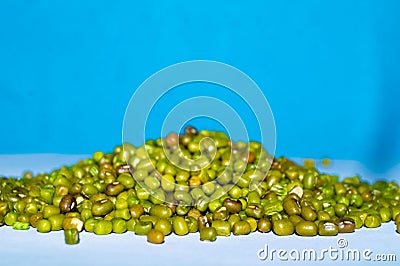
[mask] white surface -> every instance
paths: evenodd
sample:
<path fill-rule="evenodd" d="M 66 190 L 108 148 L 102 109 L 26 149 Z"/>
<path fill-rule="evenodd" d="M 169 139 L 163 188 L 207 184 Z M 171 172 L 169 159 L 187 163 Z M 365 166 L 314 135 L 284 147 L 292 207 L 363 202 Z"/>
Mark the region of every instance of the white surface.
<path fill-rule="evenodd" d="M 65 245 L 62 231 L 45 234 L 37 233 L 34 228 L 27 231 L 17 231 L 5 226 L 0 228 L 0 265 L 139 265 L 272 265 L 307 265 L 311 264 L 328 265 L 333 265 L 338 263 L 375 265 L 396 264 L 400 261 L 400 234 L 396 234 L 394 222 L 390 222 L 376 229 L 361 229 L 352 234 L 343 234 L 333 237 L 301 237 L 294 235 L 286 237 L 279 237 L 271 233 L 264 234 L 258 233 L 253 233 L 247 236 L 218 237 L 216 242 L 200 242 L 198 233 L 180 237 L 172 235 L 166 237 L 164 245 L 154 245 L 146 242 L 146 237 L 137 236 L 130 232 L 120 235 L 114 234 L 106 236 L 98 236 L 84 232 L 80 234 L 80 244 L 72 246 Z M 37 155 L 0 155 L 0 175 L 13 176 L 19 176 L 25 170 L 31 170 L 36 173 L 41 172 L 47 172 L 61 165 L 74 163 L 79 159 L 87 158 L 87 155 L 68 155 L 41 154 Z M 325 258 L 321 261 L 292 261 L 286 253 L 287 261 L 281 261 L 275 252 L 272 262 L 270 257 L 263 261 L 258 258 L 257 252 L 266 246 L 270 249 L 284 249 L 288 252 L 296 248 L 301 254 L 305 249 L 314 249 L 319 255 L 325 249 L 331 248 L 339 250 L 338 259 L 334 260 L 329 258 L 329 254 L 325 253 Z M 359 164 L 351 161 L 333 161 L 331 168 L 320 167 L 322 172 L 335 173 L 342 177 L 361 173 L 363 179 L 369 180 L 365 175 L 369 172 Z M 376 254 L 395 254 L 397 262 L 365 261 L 362 256 L 365 249 L 371 250 L 370 258 L 374 259 Z M 346 260 L 346 256 L 339 257 L 347 252 L 355 249 L 359 249 L 361 256 L 360 261 Z M 368 177 L 395 180 L 400 172 L 392 171 L 390 175 Z M 341 238 L 345 239 L 349 245 L 344 248 L 338 248 L 337 240 Z"/>

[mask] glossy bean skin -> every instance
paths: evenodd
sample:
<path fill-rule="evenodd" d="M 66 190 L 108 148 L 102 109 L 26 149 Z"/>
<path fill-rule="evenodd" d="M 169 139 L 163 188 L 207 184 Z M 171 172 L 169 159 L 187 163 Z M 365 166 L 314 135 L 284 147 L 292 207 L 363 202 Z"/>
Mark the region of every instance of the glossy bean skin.
<path fill-rule="evenodd" d="M 152 222 L 148 221 L 144 222 L 139 221 L 139 222 L 135 224 L 134 230 L 135 234 L 140 235 L 147 235 L 150 230 L 151 230 L 153 226 Z"/>
<path fill-rule="evenodd" d="M 234 235 L 246 235 L 250 233 L 251 231 L 251 227 L 249 223 L 245 221 L 236 221 L 233 226 L 232 231 Z"/>
<path fill-rule="evenodd" d="M 187 223 L 183 217 L 179 216 L 178 216 L 173 219 L 173 227 L 174 233 L 180 236 L 185 235 L 189 233 L 189 229 Z"/>
<path fill-rule="evenodd" d="M 214 221 L 213 221 L 211 226 L 215 228 L 218 236 L 229 236 L 231 233 L 231 226 L 229 222 L 228 221 L 216 220 Z"/>
<path fill-rule="evenodd" d="M 295 227 L 295 230 L 298 235 L 303 236 L 313 236 L 317 235 L 318 231 L 317 225 L 313 222 L 309 221 L 302 221 L 298 223 L 297 223 Z"/>
<path fill-rule="evenodd" d="M 77 229 L 68 229 L 64 230 L 65 243 L 69 245 L 73 245 L 78 244 L 80 239 L 79 238 L 79 233 Z"/>
<path fill-rule="evenodd" d="M 295 200 L 290 198 L 291 199 L 288 199 L 284 200 L 283 204 L 283 208 L 288 215 L 290 216 L 294 215 L 298 215 L 301 214 L 301 209 L 299 205 Z"/>
<path fill-rule="evenodd" d="M 267 233 L 271 231 L 272 227 L 271 221 L 266 217 L 259 219 L 258 223 L 257 224 L 258 231 L 262 232 L 263 233 Z"/>
<path fill-rule="evenodd" d="M 43 213 L 43 217 L 46 219 L 53 215 L 58 214 L 60 213 L 60 209 L 53 205 L 48 205 L 44 207 L 42 213 Z"/>
<path fill-rule="evenodd" d="M 301 215 L 305 220 L 310 221 L 315 221 L 317 219 L 317 215 L 315 211 L 309 206 L 303 206 L 301 210 Z"/>
<path fill-rule="evenodd" d="M 365 218 L 364 225 L 369 228 L 376 228 L 380 226 L 382 222 L 381 216 L 376 214 L 371 214 L 373 215 L 369 215 Z"/>
<path fill-rule="evenodd" d="M 166 219 L 165 218 L 161 218 L 155 223 L 154 228 L 155 229 L 163 233 L 164 235 L 165 236 L 171 234 L 172 230 L 172 226 L 170 222 Z"/>
<path fill-rule="evenodd" d="M 76 211 L 77 205 L 75 197 L 71 195 L 66 195 L 64 196 L 63 196 L 60 202 L 59 206 L 60 212 L 64 214 L 64 213 Z"/>
<path fill-rule="evenodd" d="M 228 198 L 226 198 L 223 202 L 223 206 L 226 208 L 229 213 L 237 213 L 241 211 L 242 209 L 242 203 L 239 201 Z"/>
<path fill-rule="evenodd" d="M 114 207 L 113 203 L 109 200 L 107 199 L 103 199 L 93 204 L 91 210 L 93 215 L 96 216 L 104 216 L 111 212 L 114 208 Z"/>
<path fill-rule="evenodd" d="M 63 229 L 64 214 L 55 214 L 49 217 L 48 218 L 48 219 L 51 225 L 51 230 L 53 231 L 57 231 Z"/>
<path fill-rule="evenodd" d="M 290 217 L 289 215 L 289 220 L 295 225 L 299 223 L 300 222 L 305 221 L 301 216 L 297 215 L 291 215 Z"/>
<path fill-rule="evenodd" d="M 293 224 L 289 219 L 285 218 L 273 222 L 273 231 L 276 235 L 283 236 L 289 235 L 293 234 L 295 230 L 295 226 Z"/>
<path fill-rule="evenodd" d="M 120 218 L 113 218 L 111 222 L 112 222 L 112 232 L 114 233 L 121 234 L 126 232 L 127 231 L 127 227 L 126 222 L 124 219 Z"/>
<path fill-rule="evenodd" d="M 260 219 L 264 214 L 263 208 L 261 206 L 255 205 L 247 205 L 245 212 L 248 217 L 252 217 L 258 219 Z"/>
<path fill-rule="evenodd" d="M 339 232 L 339 227 L 337 223 L 329 221 L 321 221 L 318 225 L 318 234 L 322 236 L 336 236 Z"/>
<path fill-rule="evenodd" d="M 341 218 L 337 220 L 336 219 L 336 224 L 338 224 L 338 229 L 339 233 L 350 233 L 354 232 L 355 228 L 355 223 L 353 219 L 349 218 Z"/>
<path fill-rule="evenodd" d="M 37 231 L 41 233 L 46 233 L 51 231 L 51 223 L 46 219 L 42 219 L 38 221 L 37 226 Z"/>
<path fill-rule="evenodd" d="M 112 221 L 104 220 L 100 219 L 102 220 L 97 221 L 94 226 L 93 232 L 98 235 L 106 235 L 111 233 L 113 229 Z"/>
<path fill-rule="evenodd" d="M 147 235 L 147 241 L 150 243 L 156 244 L 160 244 L 164 242 L 164 234 L 160 231 L 156 229 L 150 229 Z"/>
<path fill-rule="evenodd" d="M 213 227 L 205 227 L 200 229 L 200 240 L 203 241 L 207 241 L 214 242 L 217 238 L 217 232 L 215 228 Z"/>

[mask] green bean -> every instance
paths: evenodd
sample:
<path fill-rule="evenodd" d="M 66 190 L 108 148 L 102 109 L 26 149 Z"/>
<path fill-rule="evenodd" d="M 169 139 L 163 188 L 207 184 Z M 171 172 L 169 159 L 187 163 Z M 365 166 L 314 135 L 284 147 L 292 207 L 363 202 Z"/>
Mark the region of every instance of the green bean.
<path fill-rule="evenodd" d="M 311 173 L 308 173 L 304 175 L 303 180 L 303 187 L 306 189 L 313 189 L 316 184 L 316 181 L 317 179 L 315 175 Z"/>
<path fill-rule="evenodd" d="M 49 221 L 46 219 L 42 219 L 37 222 L 37 227 L 36 227 L 38 232 L 42 233 L 46 233 L 51 231 L 51 225 L 50 221 Z"/>
<path fill-rule="evenodd" d="M 231 214 L 228 219 L 229 225 L 230 223 L 231 230 L 232 230 L 235 223 L 241 220 L 238 214 Z"/>
<path fill-rule="evenodd" d="M 318 230 L 317 226 L 314 222 L 308 221 L 301 221 L 295 225 L 295 230 L 298 235 L 303 236 L 313 236 L 317 235 Z"/>
<path fill-rule="evenodd" d="M 172 210 L 168 207 L 164 205 L 160 205 L 156 204 L 158 205 L 153 205 L 150 210 L 150 215 L 156 216 L 162 218 L 168 218 L 172 216 Z"/>
<path fill-rule="evenodd" d="M 241 197 L 242 195 L 242 190 L 239 186 L 235 185 L 228 191 L 229 196 L 234 199 L 237 199 Z"/>
<path fill-rule="evenodd" d="M 88 232 L 93 232 L 94 230 L 95 224 L 99 221 L 94 218 L 89 218 L 89 219 L 85 221 L 84 225 L 84 229 Z"/>
<path fill-rule="evenodd" d="M 48 219 L 51 225 L 51 230 L 53 231 L 57 231 L 63 229 L 64 214 L 55 214 L 49 217 L 48 218 Z"/>
<path fill-rule="evenodd" d="M 98 235 L 106 235 L 111 233 L 113 229 L 113 225 L 111 221 L 100 219 L 94 225 L 94 227 L 93 232 Z"/>
<path fill-rule="evenodd" d="M 78 244 L 79 242 L 79 233 L 77 229 L 68 229 L 64 230 L 65 243 L 71 245 Z"/>
<path fill-rule="evenodd" d="M 347 205 L 346 205 L 342 203 L 337 203 L 334 207 L 335 212 L 336 216 L 340 217 L 344 217 L 346 215 L 347 211 Z"/>
<path fill-rule="evenodd" d="M 144 209 L 142 205 L 140 204 L 135 204 L 131 206 L 129 210 L 132 218 L 138 218 L 142 215 L 144 214 Z"/>
<path fill-rule="evenodd" d="M 257 229 L 258 224 L 256 219 L 252 217 L 247 217 L 243 220 L 249 223 L 250 225 L 250 230 L 251 232 L 255 232 Z"/>
<path fill-rule="evenodd" d="M 160 244 L 164 242 L 164 234 L 160 231 L 156 229 L 150 229 L 147 235 L 147 241 L 150 243 L 156 244 Z"/>
<path fill-rule="evenodd" d="M 169 235 L 172 231 L 172 226 L 170 222 L 166 219 L 165 218 L 162 218 L 158 219 L 154 226 L 154 230 L 155 229 L 163 233 L 165 235 L 163 236 Z"/>
<path fill-rule="evenodd" d="M 9 209 L 8 206 L 7 202 L 1 201 L 0 202 L 0 216 L 3 216 L 4 217 L 7 213 Z"/>
<path fill-rule="evenodd" d="M 325 221 L 330 220 L 331 217 L 330 216 L 326 211 L 318 211 L 317 214 L 317 219 L 321 221 Z"/>
<path fill-rule="evenodd" d="M 29 223 L 31 215 L 27 213 L 21 213 L 19 214 L 18 215 L 17 222 L 25 223 Z"/>
<path fill-rule="evenodd" d="M 129 209 L 127 208 L 123 208 L 125 209 L 118 209 L 114 211 L 114 217 L 117 218 L 121 218 L 127 221 L 127 220 L 131 219 L 131 213 Z"/>
<path fill-rule="evenodd" d="M 381 218 L 382 222 L 387 222 L 391 220 L 392 214 L 391 209 L 388 207 L 382 207 L 379 211 Z"/>
<path fill-rule="evenodd" d="M 24 212 L 26 206 L 26 202 L 21 200 L 16 202 L 15 201 L 14 207 L 13 205 L 14 210 L 18 213 Z"/>
<path fill-rule="evenodd" d="M 396 205 L 398 206 L 394 206 L 391 208 L 392 216 L 392 220 L 396 220 L 396 218 L 398 215 L 399 213 L 400 215 L 400 205 Z"/>
<path fill-rule="evenodd" d="M 29 222 L 32 227 L 36 228 L 37 226 L 37 224 L 39 220 L 43 219 L 43 214 L 40 212 L 33 214 L 30 218 Z"/>
<path fill-rule="evenodd" d="M 248 204 L 253 204 L 257 205 L 260 204 L 260 195 L 255 191 L 251 191 L 247 196 L 247 200 Z"/>
<path fill-rule="evenodd" d="M 20 230 L 28 230 L 30 228 L 30 224 L 27 222 L 20 222 L 18 221 L 13 224 L 13 229 Z"/>
<path fill-rule="evenodd" d="M 328 212 L 328 214 L 332 219 L 332 217 L 336 217 L 335 211 L 333 206 L 328 206 L 330 207 L 324 208 L 324 210 L 327 214 Z"/>
<path fill-rule="evenodd" d="M 277 235 L 282 236 L 294 234 L 295 228 L 293 224 L 289 219 L 285 218 L 284 219 L 278 220 L 274 222 L 273 223 L 273 232 Z"/>
<path fill-rule="evenodd" d="M 40 191 L 40 195 L 43 200 L 48 204 L 51 204 L 53 200 L 54 192 L 54 187 L 52 186 L 50 187 L 46 187 L 41 189 Z"/>
<path fill-rule="evenodd" d="M 106 188 L 105 193 L 110 196 L 115 196 L 119 194 L 124 190 L 124 186 L 122 184 L 118 183 L 111 183 L 106 186 Z"/>
<path fill-rule="evenodd" d="M 129 207 L 128 204 L 128 203 L 127 199 L 120 197 L 122 194 L 122 192 L 117 198 L 115 204 L 115 208 L 118 209 L 124 209 Z"/>
<path fill-rule="evenodd" d="M 82 231 L 83 227 L 84 227 L 84 223 L 80 218 L 76 217 L 65 217 L 63 220 L 62 226 L 64 230 L 73 229 L 77 229 L 79 232 Z"/>
<path fill-rule="evenodd" d="M 137 219 L 131 219 L 127 221 L 126 220 L 126 225 L 127 231 L 134 232 L 136 223 L 138 222 Z"/>
<path fill-rule="evenodd" d="M 355 224 L 355 229 L 358 229 L 362 227 L 364 223 L 364 222 L 360 217 L 355 214 L 349 214 L 344 217 L 348 218 L 353 219 L 353 220 Z"/>
<path fill-rule="evenodd" d="M 175 233 L 176 234 L 180 236 L 185 235 L 189 233 L 189 229 L 187 223 L 184 218 L 180 216 L 175 216 L 173 220 L 173 229 Z"/>
<path fill-rule="evenodd" d="M 250 224 L 246 221 L 236 221 L 233 226 L 232 231 L 234 235 L 246 235 L 250 233 L 251 232 L 251 228 Z"/>
<path fill-rule="evenodd" d="M 217 232 L 215 228 L 213 227 L 205 227 L 200 229 L 200 240 L 203 241 L 208 241 L 212 242 L 216 240 L 217 236 Z"/>
<path fill-rule="evenodd" d="M 187 215 L 190 209 L 190 207 L 185 205 L 178 205 L 175 210 L 176 214 L 180 216 L 184 216 Z"/>
<path fill-rule="evenodd" d="M 208 204 L 208 209 L 209 207 L 210 212 L 214 212 L 223 205 L 222 204 L 219 200 L 214 200 L 212 201 Z"/>
<path fill-rule="evenodd" d="M 127 188 L 129 189 L 134 187 L 135 185 L 135 181 L 133 177 L 128 173 L 123 173 L 118 176 L 117 181 L 125 187 L 123 188 Z"/>
<path fill-rule="evenodd" d="M 339 227 L 336 223 L 329 221 L 321 221 L 318 225 L 318 234 L 322 236 L 335 236 L 337 235 L 339 231 Z"/>
<path fill-rule="evenodd" d="M 114 208 L 114 204 L 109 200 L 108 199 L 104 199 L 94 203 L 91 210 L 93 215 L 96 216 L 104 216 L 111 212 Z"/>
<path fill-rule="evenodd" d="M 38 205 L 34 202 L 29 202 L 31 203 L 27 203 L 25 207 L 25 210 L 24 211 L 29 214 L 34 214 L 38 212 Z"/>
<path fill-rule="evenodd" d="M 310 221 L 315 221 L 317 219 L 317 215 L 315 211 L 310 207 L 308 206 L 303 206 L 301 210 L 301 215 L 305 220 Z"/>
<path fill-rule="evenodd" d="M 216 230 L 218 236 L 229 236 L 231 232 L 231 226 L 229 222 L 228 221 L 216 220 L 212 222 L 212 228 L 213 226 Z"/>
<path fill-rule="evenodd" d="M 289 220 L 295 225 L 296 225 L 300 222 L 305 221 L 301 216 L 297 215 L 291 215 L 290 217 L 289 215 Z"/>
<path fill-rule="evenodd" d="M 266 217 L 259 219 L 258 223 L 257 224 L 258 231 L 263 232 L 261 233 L 266 233 L 270 231 L 271 231 L 272 225 L 270 220 Z"/>
<path fill-rule="evenodd" d="M 228 212 L 226 207 L 222 206 L 218 208 L 214 211 L 213 216 L 213 220 L 224 220 L 228 218 Z"/>
<path fill-rule="evenodd" d="M 53 215 L 58 214 L 60 213 L 60 209 L 57 207 L 53 205 L 46 205 L 43 209 L 43 217 L 46 219 Z"/>
<path fill-rule="evenodd" d="M 245 210 L 245 212 L 248 217 L 252 217 L 258 219 L 260 219 L 264 214 L 263 208 L 261 206 L 253 205 L 248 205 Z"/>
<path fill-rule="evenodd" d="M 337 195 L 336 198 L 336 204 L 342 204 L 346 206 L 346 207 L 350 205 L 350 201 L 349 198 L 343 195 Z"/>
<path fill-rule="evenodd" d="M 364 225 L 369 228 L 375 228 L 380 226 L 382 221 L 381 218 L 381 217 L 382 216 L 373 214 L 371 215 L 367 215 L 366 219 L 365 217 Z"/>
<path fill-rule="evenodd" d="M 299 204 L 293 199 L 285 199 L 283 203 L 283 208 L 286 213 L 291 216 L 292 215 L 297 215 L 301 213 L 301 210 Z"/>
<path fill-rule="evenodd" d="M 283 210 L 283 206 L 281 201 L 277 199 L 272 199 L 274 200 L 270 200 L 264 207 L 264 211 L 265 215 L 273 215 L 273 214 L 281 212 Z"/>
<path fill-rule="evenodd" d="M 121 218 L 115 218 L 113 219 L 112 220 L 112 232 L 119 234 L 123 233 L 127 231 L 127 225 L 125 220 Z"/>
<path fill-rule="evenodd" d="M 353 194 L 351 197 L 350 203 L 358 208 L 362 206 L 363 202 L 363 201 L 362 197 L 358 194 Z"/>

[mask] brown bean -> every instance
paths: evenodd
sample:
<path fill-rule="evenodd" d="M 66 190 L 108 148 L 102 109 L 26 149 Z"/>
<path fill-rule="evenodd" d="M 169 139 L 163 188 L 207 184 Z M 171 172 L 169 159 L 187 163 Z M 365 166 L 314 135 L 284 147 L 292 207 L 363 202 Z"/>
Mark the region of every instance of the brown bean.
<path fill-rule="evenodd" d="M 106 187 L 105 193 L 110 196 L 115 196 L 122 192 L 124 190 L 124 186 L 122 184 L 118 183 L 117 184 L 111 183 L 112 184 L 108 184 Z"/>
<path fill-rule="evenodd" d="M 237 213 L 241 211 L 242 209 L 242 203 L 239 201 L 234 200 L 229 198 L 226 198 L 223 202 L 223 206 L 226 208 L 229 213 Z"/>
<path fill-rule="evenodd" d="M 60 211 L 61 213 L 65 213 L 75 211 L 77 206 L 77 203 L 75 197 L 71 195 L 64 195 L 61 200 L 59 205 Z"/>
<path fill-rule="evenodd" d="M 132 174 L 134 170 L 133 166 L 129 164 L 122 164 L 124 165 L 119 165 L 116 169 L 117 174 L 119 175 L 123 173 L 128 173 Z"/>
<path fill-rule="evenodd" d="M 196 128 L 194 127 L 189 125 L 189 126 L 186 127 L 184 131 L 185 135 L 193 136 L 198 134 L 198 132 Z"/>
<path fill-rule="evenodd" d="M 340 218 L 336 220 L 336 224 L 338 225 L 338 232 L 341 233 L 350 233 L 355 231 L 355 223 L 353 219 L 349 218 Z"/>

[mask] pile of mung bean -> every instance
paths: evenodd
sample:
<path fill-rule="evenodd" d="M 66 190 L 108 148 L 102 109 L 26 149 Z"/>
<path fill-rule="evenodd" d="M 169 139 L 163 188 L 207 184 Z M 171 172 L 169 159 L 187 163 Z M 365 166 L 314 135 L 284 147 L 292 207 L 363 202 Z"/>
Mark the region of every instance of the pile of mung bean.
<path fill-rule="evenodd" d="M 146 236 L 149 243 L 162 244 L 166 235 L 175 234 L 179 236 L 199 232 L 200 241 L 215 241 L 217 236 L 244 235 L 257 231 L 264 233 L 272 232 L 280 236 L 296 234 L 300 236 L 334 236 L 340 233 L 350 233 L 362 227 L 375 228 L 386 222 L 394 221 L 400 233 L 400 189 L 395 182 L 377 181 L 372 184 L 361 181 L 358 176 L 344 178 L 340 182 L 337 176 L 320 173 L 313 163 L 307 162 L 302 166 L 284 157 L 272 158 L 258 142 L 233 142 L 222 132 L 207 131 L 188 126 L 182 135 L 171 133 L 165 139 L 149 140 L 140 147 L 124 144 L 116 147 L 112 153 L 95 152 L 92 157 L 70 166 L 64 166 L 51 172 L 35 175 L 27 171 L 22 178 L 0 178 L 0 226 L 7 225 L 19 230 L 34 228 L 41 233 L 64 230 L 66 244 L 79 244 L 79 233 L 84 230 L 99 235 L 130 232 Z"/>

